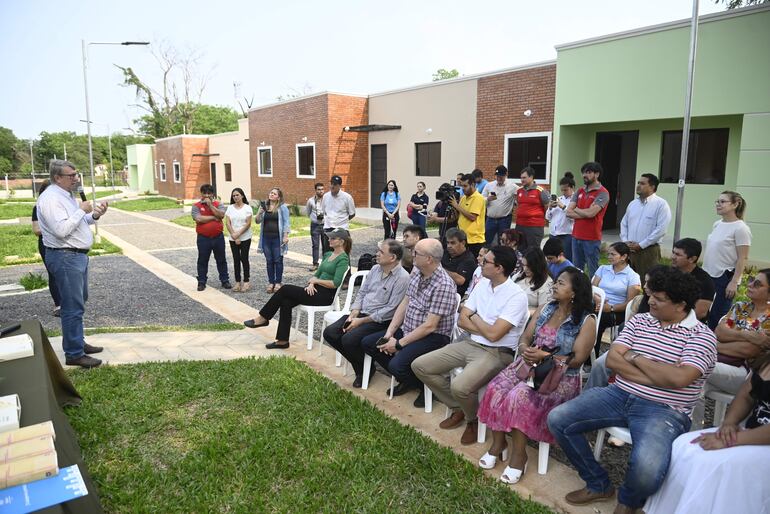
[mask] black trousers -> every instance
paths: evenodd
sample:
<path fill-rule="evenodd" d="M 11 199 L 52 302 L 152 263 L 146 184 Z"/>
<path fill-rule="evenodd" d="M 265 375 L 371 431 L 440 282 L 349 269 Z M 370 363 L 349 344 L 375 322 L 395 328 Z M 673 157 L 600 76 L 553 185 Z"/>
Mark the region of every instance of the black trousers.
<path fill-rule="evenodd" d="M 595 353 L 597 357 L 600 355 L 601 343 L 602 337 L 606 329 L 615 326 L 622 324 L 625 320 L 625 312 L 615 312 L 609 313 L 603 312 L 598 329 L 597 339 L 595 343 Z"/>
<path fill-rule="evenodd" d="M 252 239 L 250 238 L 237 244 L 233 241 L 229 241 L 234 263 L 234 273 L 236 282 L 241 282 L 241 267 L 243 267 L 243 281 L 248 282 L 250 281 L 249 251 Z"/>
<path fill-rule="evenodd" d="M 362 339 L 366 336 L 376 332 L 382 332 L 388 328 L 389 320 L 381 323 L 375 322 L 368 322 L 346 333 L 341 329 L 348 318 L 346 314 L 336 322 L 330 325 L 324 330 L 323 337 L 331 347 L 340 352 L 348 362 L 350 362 L 356 375 L 360 377 L 363 373 L 363 363 L 365 355 L 361 343 Z M 366 317 L 366 314 L 361 313 L 358 317 Z"/>
<path fill-rule="evenodd" d="M 400 216 L 398 212 L 396 212 L 394 217 L 395 221 L 396 230 L 394 230 L 390 219 L 383 211 L 382 218 L 382 222 L 384 230 L 384 239 L 388 239 L 392 238 L 395 239 L 398 225 L 400 220 Z"/>
<path fill-rule="evenodd" d="M 290 333 L 292 318 L 292 310 L 295 306 L 300 305 L 316 306 L 329 305 L 333 300 L 337 289 L 330 289 L 316 285 L 316 293 L 312 296 L 308 295 L 305 290 L 301 287 L 293 285 L 286 285 L 280 288 L 278 292 L 274 293 L 265 305 L 259 312 L 264 319 L 271 320 L 280 310 L 280 317 L 276 335 L 276 340 L 281 341 L 288 341 Z M 313 330 L 313 327 L 308 327 L 308 330 Z"/>

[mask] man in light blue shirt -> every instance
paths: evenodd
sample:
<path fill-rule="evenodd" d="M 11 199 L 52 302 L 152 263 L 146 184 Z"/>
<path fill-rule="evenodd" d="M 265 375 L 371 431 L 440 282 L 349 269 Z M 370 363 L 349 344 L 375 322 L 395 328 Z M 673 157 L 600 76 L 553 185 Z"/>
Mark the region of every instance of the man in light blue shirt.
<path fill-rule="evenodd" d="M 648 270 L 659 263 L 661 257 L 660 244 L 666 233 L 667 227 L 671 219 L 671 211 L 667 202 L 656 194 L 659 181 L 658 176 L 648 173 L 643 173 L 638 181 L 636 191 L 638 198 L 629 204 L 622 219 L 620 235 L 621 241 L 625 242 L 631 250 L 629 261 L 634 270 L 643 278 Z"/>
<path fill-rule="evenodd" d="M 61 293 L 61 309 L 62 341 L 66 364 L 90 368 L 99 366 L 102 361 L 86 354 L 100 353 L 103 348 L 90 345 L 84 341 L 83 322 L 84 307 L 88 296 L 87 280 L 88 254 L 94 238 L 89 227 L 107 211 L 109 205 L 105 202 L 94 205 L 88 200 L 78 202 L 73 195 L 80 185 L 80 180 L 73 164 L 67 161 L 55 159 L 50 162 L 50 185 L 40 196 L 37 203 L 37 212 L 44 245 L 46 249 L 45 264 L 54 277 Z"/>

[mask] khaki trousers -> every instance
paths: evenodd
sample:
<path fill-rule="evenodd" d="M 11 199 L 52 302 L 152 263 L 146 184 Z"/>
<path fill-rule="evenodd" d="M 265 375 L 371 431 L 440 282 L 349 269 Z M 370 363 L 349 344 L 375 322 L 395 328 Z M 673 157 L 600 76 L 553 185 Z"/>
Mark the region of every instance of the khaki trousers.
<path fill-rule="evenodd" d="M 629 262 L 633 269 L 639 274 L 643 286 L 645 274 L 653 267 L 660 263 L 661 255 L 660 244 L 655 244 L 647 247 L 639 252 L 634 252 L 629 255 Z"/>
<path fill-rule="evenodd" d="M 453 343 L 415 359 L 412 363 L 412 369 L 418 378 L 437 396 L 440 401 L 452 409 L 461 408 L 467 421 L 477 420 L 478 400 L 478 391 L 513 361 L 513 350 L 508 348 L 492 347 L 482 345 L 469 339 L 465 339 Z M 464 371 L 450 382 L 449 373 L 456 367 L 463 367 Z"/>

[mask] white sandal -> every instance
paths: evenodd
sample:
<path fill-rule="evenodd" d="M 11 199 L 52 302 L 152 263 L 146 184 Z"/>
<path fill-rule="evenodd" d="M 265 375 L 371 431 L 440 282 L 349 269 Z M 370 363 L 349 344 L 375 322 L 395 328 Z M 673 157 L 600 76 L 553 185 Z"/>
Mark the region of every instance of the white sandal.
<path fill-rule="evenodd" d="M 507 460 L 508 451 L 507 448 L 502 451 L 501 457 L 496 456 L 487 452 L 478 460 L 479 466 L 483 469 L 493 469 L 496 465 L 499 460 Z"/>
<path fill-rule="evenodd" d="M 523 475 L 527 469 L 527 463 L 525 463 L 523 471 L 521 470 L 507 466 L 500 477 L 501 481 L 507 484 L 514 484 L 518 483 Z"/>

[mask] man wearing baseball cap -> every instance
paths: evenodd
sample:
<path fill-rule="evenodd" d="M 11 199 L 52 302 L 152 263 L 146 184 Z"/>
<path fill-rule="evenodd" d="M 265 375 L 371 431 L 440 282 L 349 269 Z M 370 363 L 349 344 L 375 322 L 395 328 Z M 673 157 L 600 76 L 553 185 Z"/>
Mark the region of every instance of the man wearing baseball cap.
<path fill-rule="evenodd" d="M 328 240 L 327 234 L 335 229 L 340 228 L 347 230 L 349 227 L 349 222 L 355 215 L 355 205 L 352 196 L 341 189 L 342 183 L 342 178 L 338 175 L 333 175 L 330 180 L 330 190 L 324 194 L 322 202 L 324 218 L 323 254 L 330 250 Z"/>

